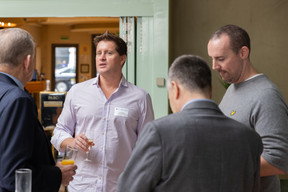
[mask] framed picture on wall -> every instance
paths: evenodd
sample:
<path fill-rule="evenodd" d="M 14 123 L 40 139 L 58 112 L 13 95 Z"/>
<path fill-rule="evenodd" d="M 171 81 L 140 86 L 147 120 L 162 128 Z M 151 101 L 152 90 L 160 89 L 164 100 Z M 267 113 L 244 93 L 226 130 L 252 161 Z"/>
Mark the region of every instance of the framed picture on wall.
<path fill-rule="evenodd" d="M 83 73 L 89 73 L 89 64 L 81 64 L 80 67 L 80 72 Z"/>

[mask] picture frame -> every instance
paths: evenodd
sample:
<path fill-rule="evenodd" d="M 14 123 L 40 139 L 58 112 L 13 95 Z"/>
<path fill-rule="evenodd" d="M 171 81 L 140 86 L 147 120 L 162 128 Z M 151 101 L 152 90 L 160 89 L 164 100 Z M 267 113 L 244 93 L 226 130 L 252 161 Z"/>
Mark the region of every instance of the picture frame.
<path fill-rule="evenodd" d="M 90 64 L 81 64 L 80 67 L 80 72 L 83 73 L 89 73 L 90 70 L 89 65 Z"/>

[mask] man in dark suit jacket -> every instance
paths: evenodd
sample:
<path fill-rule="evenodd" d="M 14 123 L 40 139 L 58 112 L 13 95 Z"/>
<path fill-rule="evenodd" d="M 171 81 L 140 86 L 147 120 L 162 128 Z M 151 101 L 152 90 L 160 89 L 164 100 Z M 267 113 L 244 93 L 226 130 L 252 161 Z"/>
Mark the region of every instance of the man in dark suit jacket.
<path fill-rule="evenodd" d="M 37 192 L 58 192 L 61 183 L 67 185 L 75 173 L 76 165 L 63 166 L 58 163 L 56 167 L 54 161 L 49 143 L 42 126 L 38 119 L 36 104 L 28 92 L 24 90 L 24 85 L 32 79 L 34 68 L 34 50 L 35 46 L 33 39 L 29 33 L 21 29 L 15 28 L 0 30 L 0 192 L 15 192 L 15 170 L 21 168 L 28 168 L 32 170 L 32 191 Z"/>
<path fill-rule="evenodd" d="M 225 116 L 219 109 L 215 102 L 211 101 L 211 72 L 209 67 L 205 61 L 199 57 L 190 55 L 184 55 L 175 60 L 169 70 L 168 79 L 168 93 L 171 109 L 175 113 L 148 123 L 143 130 L 123 173 L 119 179 L 118 192 L 146 192 L 150 191 L 165 192 L 249 192 L 259 191 L 259 177 L 260 155 L 263 148 L 260 136 L 253 130 L 240 123 Z"/>

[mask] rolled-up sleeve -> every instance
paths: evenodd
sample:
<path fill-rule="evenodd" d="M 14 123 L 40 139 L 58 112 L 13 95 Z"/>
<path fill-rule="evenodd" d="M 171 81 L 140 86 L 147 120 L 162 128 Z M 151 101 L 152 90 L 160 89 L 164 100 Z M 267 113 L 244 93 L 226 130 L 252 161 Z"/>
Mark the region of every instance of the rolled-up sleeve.
<path fill-rule="evenodd" d="M 73 88 L 71 88 L 69 92 L 68 92 L 65 100 L 64 107 L 59 117 L 55 128 L 51 140 L 52 145 L 59 151 L 63 152 L 60 147 L 62 142 L 66 139 L 68 138 L 72 138 L 75 131 L 76 118 L 75 116 L 74 109 L 72 101 L 73 93 Z"/>
<path fill-rule="evenodd" d="M 141 115 L 140 116 L 137 131 L 139 135 L 145 125 L 147 123 L 153 120 L 154 120 L 154 112 L 153 110 L 151 98 L 149 94 L 147 92 L 145 99 L 142 100 L 140 104 Z"/>

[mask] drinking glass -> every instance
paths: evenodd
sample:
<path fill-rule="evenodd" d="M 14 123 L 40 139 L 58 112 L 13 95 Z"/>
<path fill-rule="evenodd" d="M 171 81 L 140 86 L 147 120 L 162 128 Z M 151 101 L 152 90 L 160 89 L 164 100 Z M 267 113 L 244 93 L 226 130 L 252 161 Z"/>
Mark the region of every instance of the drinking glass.
<path fill-rule="evenodd" d="M 15 191 L 18 192 L 31 192 L 32 178 L 32 173 L 31 169 L 23 168 L 19 169 L 17 169 L 15 173 Z"/>
<path fill-rule="evenodd" d="M 63 158 L 61 162 L 62 165 L 73 165 L 76 159 L 78 150 L 69 146 L 66 146 Z"/>
<path fill-rule="evenodd" d="M 91 130 L 87 130 L 85 134 L 88 139 L 88 146 L 89 144 L 88 151 L 86 153 L 86 158 L 83 160 L 89 162 L 91 161 L 89 158 L 89 153 L 91 149 L 94 144 L 93 136 L 93 132 Z"/>

